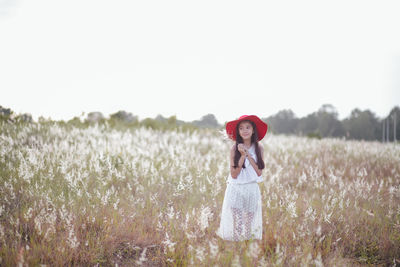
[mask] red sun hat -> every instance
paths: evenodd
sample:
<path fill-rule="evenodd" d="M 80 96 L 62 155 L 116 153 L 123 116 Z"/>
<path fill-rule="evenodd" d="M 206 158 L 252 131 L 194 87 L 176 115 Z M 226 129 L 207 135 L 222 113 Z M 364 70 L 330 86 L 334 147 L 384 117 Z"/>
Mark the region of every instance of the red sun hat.
<path fill-rule="evenodd" d="M 268 125 L 255 115 L 241 115 L 237 120 L 231 121 L 226 124 L 226 131 L 229 137 L 230 138 L 235 141 L 236 139 L 236 128 L 237 126 L 240 122 L 245 120 L 249 120 L 255 123 L 258 135 L 258 141 L 262 140 L 266 134 L 268 129 Z"/>

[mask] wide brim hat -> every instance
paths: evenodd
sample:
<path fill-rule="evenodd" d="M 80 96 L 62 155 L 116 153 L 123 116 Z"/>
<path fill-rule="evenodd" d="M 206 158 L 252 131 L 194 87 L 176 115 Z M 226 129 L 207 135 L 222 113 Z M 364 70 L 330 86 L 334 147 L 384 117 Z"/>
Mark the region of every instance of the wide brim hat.
<path fill-rule="evenodd" d="M 226 124 L 226 131 L 229 137 L 230 138 L 235 141 L 236 139 L 236 128 L 238 124 L 242 121 L 247 120 L 254 122 L 256 126 L 256 128 L 258 135 L 258 141 L 262 140 L 266 134 L 268 129 L 268 125 L 259 118 L 258 116 L 254 115 L 243 115 L 238 118 L 238 119 L 231 121 Z"/>

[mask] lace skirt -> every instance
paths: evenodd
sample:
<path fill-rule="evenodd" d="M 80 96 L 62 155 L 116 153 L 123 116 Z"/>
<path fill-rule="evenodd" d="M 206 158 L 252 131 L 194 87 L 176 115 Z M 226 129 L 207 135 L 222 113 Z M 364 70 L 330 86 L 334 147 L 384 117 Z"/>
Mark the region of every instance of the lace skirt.
<path fill-rule="evenodd" d="M 239 241 L 253 239 L 262 239 L 262 216 L 261 195 L 258 183 L 239 184 L 229 183 L 226 189 L 222 207 L 220 226 L 216 234 L 223 239 L 233 241 Z"/>

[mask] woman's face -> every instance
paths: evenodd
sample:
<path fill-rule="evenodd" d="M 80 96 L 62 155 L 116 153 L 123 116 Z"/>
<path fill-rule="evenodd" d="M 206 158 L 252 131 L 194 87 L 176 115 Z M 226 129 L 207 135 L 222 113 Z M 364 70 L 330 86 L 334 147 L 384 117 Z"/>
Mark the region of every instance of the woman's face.
<path fill-rule="evenodd" d="M 244 122 L 240 122 L 239 127 L 239 133 L 243 140 L 251 139 L 251 137 L 253 133 L 253 128 L 251 123 L 247 121 L 242 121 Z"/>

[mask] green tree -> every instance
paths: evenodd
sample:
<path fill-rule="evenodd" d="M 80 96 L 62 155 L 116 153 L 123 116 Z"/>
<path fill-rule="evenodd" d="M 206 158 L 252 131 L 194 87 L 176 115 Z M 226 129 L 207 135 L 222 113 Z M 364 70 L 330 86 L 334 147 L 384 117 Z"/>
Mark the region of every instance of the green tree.
<path fill-rule="evenodd" d="M 315 112 L 310 114 L 305 117 L 299 119 L 297 126 L 296 132 L 301 135 L 317 134 L 320 135 L 320 133 L 318 130 L 318 120 Z"/>
<path fill-rule="evenodd" d="M 387 121 L 389 121 L 389 140 L 392 141 L 394 140 L 394 128 L 396 125 L 396 141 L 400 141 L 400 108 L 399 106 L 395 106 L 390 112 L 388 116 L 384 119 Z M 380 132 L 380 140 L 382 140 L 382 130 Z M 383 122 L 382 120 L 380 128 L 382 129 L 383 124 Z"/>
<path fill-rule="evenodd" d="M 267 118 L 263 119 L 268 125 L 269 127 L 269 131 L 271 131 L 275 133 L 290 134 L 294 134 L 295 133 L 298 122 L 298 120 L 292 110 L 288 109 L 288 110 L 285 109 L 280 111 L 274 115 Z"/>
<path fill-rule="evenodd" d="M 351 139 L 374 140 L 378 140 L 381 135 L 380 133 L 381 129 L 381 124 L 378 120 L 374 113 L 368 110 L 362 111 L 356 108 L 351 113 L 349 117 L 343 120 L 343 125 L 346 132 L 346 136 Z"/>
<path fill-rule="evenodd" d="M 195 125 L 199 127 L 206 128 L 216 128 L 220 127 L 220 125 L 217 120 L 215 116 L 212 114 L 208 114 L 204 116 L 199 120 L 196 120 L 192 122 Z"/>
<path fill-rule="evenodd" d="M 318 126 L 318 130 L 324 138 L 325 137 L 337 137 L 344 136 L 345 132 L 342 124 L 338 119 L 338 113 L 336 109 L 333 105 L 329 104 L 325 104 L 321 106 L 316 115 Z"/>

